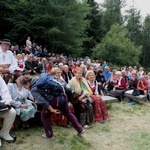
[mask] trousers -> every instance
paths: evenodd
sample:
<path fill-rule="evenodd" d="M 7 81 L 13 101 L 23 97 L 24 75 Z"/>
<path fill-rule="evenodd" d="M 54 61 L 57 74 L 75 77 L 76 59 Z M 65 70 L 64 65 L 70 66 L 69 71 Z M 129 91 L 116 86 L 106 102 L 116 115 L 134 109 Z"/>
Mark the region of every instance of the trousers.
<path fill-rule="evenodd" d="M 12 108 L 7 112 L 0 113 L 0 118 L 1 118 L 5 119 L 3 121 L 3 125 L 1 130 L 0 131 L 0 137 L 1 137 L 7 140 L 10 140 L 10 134 L 9 133 L 12 126 L 14 122 L 16 115 L 16 111 Z"/>
<path fill-rule="evenodd" d="M 68 106 L 68 102 L 66 99 L 63 104 L 59 105 L 57 105 L 57 103 L 56 99 L 54 99 L 50 101 L 50 105 L 55 109 L 59 109 L 66 117 L 67 119 L 72 125 L 76 130 L 79 134 L 83 129 L 76 117 L 72 114 Z M 41 113 L 41 119 L 46 135 L 46 136 L 50 138 L 54 136 L 52 128 L 50 122 L 50 117 L 51 113 L 47 108 L 43 108 L 42 112 Z"/>

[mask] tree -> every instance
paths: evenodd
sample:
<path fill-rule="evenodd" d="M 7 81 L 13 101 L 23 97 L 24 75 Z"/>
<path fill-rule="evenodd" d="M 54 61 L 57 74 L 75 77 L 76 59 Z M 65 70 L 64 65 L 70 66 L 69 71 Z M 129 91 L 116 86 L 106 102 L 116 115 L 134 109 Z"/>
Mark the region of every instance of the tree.
<path fill-rule="evenodd" d="M 127 13 L 126 17 L 125 15 L 126 24 L 127 22 L 126 27 L 127 29 L 129 34 L 128 35 L 128 36 L 131 40 L 133 42 L 137 45 L 141 45 L 142 35 L 142 25 L 141 21 L 142 23 L 140 11 L 133 7 L 126 11 Z"/>
<path fill-rule="evenodd" d="M 82 43 L 83 45 L 85 27 L 87 26 L 89 20 L 85 20 L 85 16 L 86 18 L 88 11 L 89 13 L 89 8 L 87 4 L 85 3 L 80 3 L 75 0 L 34 0 L 30 1 L 24 0 L 17 0 L 9 6 L 12 12 L 6 19 L 7 20 L 11 23 L 12 30 L 6 34 L 11 38 L 9 39 L 11 39 L 15 41 L 18 39 L 19 43 L 23 43 L 28 35 L 30 35 L 34 41 L 38 42 L 39 44 L 46 45 L 53 51 L 58 52 L 72 53 L 72 52 L 79 55 L 82 51 Z"/>
<path fill-rule="evenodd" d="M 109 31 L 111 26 L 116 23 L 121 24 L 123 23 L 123 18 L 121 13 L 121 9 L 123 8 L 125 4 L 125 0 L 105 0 L 103 4 L 101 4 L 103 10 L 102 23 L 102 28 L 105 35 L 108 31 Z"/>
<path fill-rule="evenodd" d="M 126 37 L 127 33 L 128 33 L 126 29 L 122 26 L 118 24 L 115 24 L 114 26 L 113 24 L 110 30 L 103 39 L 101 43 L 96 46 L 93 50 L 93 57 L 97 57 L 98 58 L 102 61 L 106 60 L 108 62 L 119 65 L 139 65 L 139 56 L 141 52 L 141 47 L 135 46 L 133 42 L 131 42 L 129 38 Z"/>
<path fill-rule="evenodd" d="M 94 48 L 97 43 L 99 43 L 102 37 L 101 24 L 101 12 L 100 12 L 98 3 L 97 3 L 93 0 L 87 0 L 87 4 L 89 4 L 90 8 L 90 12 L 87 14 L 86 19 L 87 20 L 90 22 L 85 31 L 85 32 L 87 35 L 87 37 L 83 43 L 84 53 L 86 56 L 88 52 L 88 54 L 89 56 L 92 52 L 92 50 L 90 49 Z"/>
<path fill-rule="evenodd" d="M 141 60 L 141 64 L 143 64 L 143 66 L 150 66 L 150 58 L 149 60 L 150 52 L 150 15 L 147 15 L 145 19 L 144 20 L 142 34 L 143 35 L 142 42 L 142 53 L 141 57 L 142 55 Z"/>

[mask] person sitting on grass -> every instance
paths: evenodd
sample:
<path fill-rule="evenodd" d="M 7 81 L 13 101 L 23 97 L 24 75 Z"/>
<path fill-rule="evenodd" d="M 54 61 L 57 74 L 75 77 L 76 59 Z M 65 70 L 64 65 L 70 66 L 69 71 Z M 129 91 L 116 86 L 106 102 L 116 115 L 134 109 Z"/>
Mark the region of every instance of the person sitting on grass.
<path fill-rule="evenodd" d="M 46 94 L 45 89 L 40 88 L 36 86 L 36 82 L 38 81 L 38 78 L 33 78 L 33 79 L 29 76 L 23 76 L 22 80 L 21 81 L 23 85 L 26 89 L 30 89 L 33 96 L 36 99 L 37 103 L 43 106 L 43 108 L 41 112 L 41 119 L 45 132 L 46 133 L 42 135 L 43 138 L 52 139 L 54 138 L 54 134 L 50 123 L 50 117 L 51 113 L 60 114 L 60 111 L 65 115 L 68 120 L 76 130 L 78 133 L 78 135 L 80 135 L 84 133 L 84 131 L 82 127 L 76 118 L 71 112 L 68 106 L 68 102 L 66 96 L 67 95 L 59 95 L 62 97 L 55 96 L 51 94 L 53 93 L 47 93 Z"/>

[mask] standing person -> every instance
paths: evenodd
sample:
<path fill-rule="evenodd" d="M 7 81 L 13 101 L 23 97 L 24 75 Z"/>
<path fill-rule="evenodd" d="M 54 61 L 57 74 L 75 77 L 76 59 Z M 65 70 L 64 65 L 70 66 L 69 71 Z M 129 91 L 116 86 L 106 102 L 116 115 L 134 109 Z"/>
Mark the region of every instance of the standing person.
<path fill-rule="evenodd" d="M 10 130 L 12 125 L 13 125 L 16 115 L 16 111 L 11 107 L 11 109 L 5 112 L 0 112 L 0 118 L 3 118 L 3 125 L 1 130 L 0 131 L 0 147 L 1 145 L 1 139 L 3 139 L 9 143 L 14 143 L 16 139 L 17 138 L 13 138 L 10 134 Z M 12 100 L 7 87 L 5 82 L 4 81 L 0 75 L 0 105 L 3 104 L 10 106 L 10 104 Z"/>
<path fill-rule="evenodd" d="M 19 73 L 23 71 L 23 69 L 19 68 L 16 60 L 13 55 L 13 54 L 9 49 L 11 44 L 9 40 L 8 39 L 4 39 L 1 41 L 0 50 L 0 73 L 2 74 L 5 81 L 7 84 L 9 81 L 9 75 L 10 73 L 14 74 L 15 73 Z"/>
<path fill-rule="evenodd" d="M 86 76 L 86 80 L 87 80 L 90 87 L 93 93 L 91 96 L 91 97 L 93 101 L 92 105 L 93 107 L 94 117 L 94 121 L 97 122 L 104 123 L 105 120 L 109 120 L 109 118 L 107 110 L 105 105 L 104 102 L 103 102 L 101 97 L 98 92 L 98 84 L 96 80 L 95 79 L 95 75 L 93 71 L 91 70 L 89 71 L 87 71 Z"/>
<path fill-rule="evenodd" d="M 30 39 L 31 39 L 30 36 L 28 36 L 26 42 L 26 46 L 30 51 L 32 47 L 32 43 Z"/>
<path fill-rule="evenodd" d="M 53 139 L 54 137 L 53 131 L 51 126 L 50 123 L 50 117 L 51 113 L 59 114 L 60 113 L 58 110 L 58 109 L 63 112 L 64 116 L 65 115 L 69 122 L 71 122 L 72 126 L 77 130 L 78 134 L 79 135 L 83 133 L 84 131 L 82 127 L 79 123 L 75 116 L 71 113 L 69 108 L 68 106 L 68 102 L 65 96 L 64 95 L 60 98 L 58 99 L 54 97 L 54 95 L 45 92 L 45 89 L 39 88 L 36 85 L 37 78 L 32 78 L 28 76 L 24 76 L 22 79 L 22 83 L 25 88 L 30 89 L 33 96 L 33 97 L 38 101 L 36 102 L 44 106 L 43 107 L 41 114 L 41 119 L 45 132 L 46 133 L 41 136 L 44 138 Z"/>

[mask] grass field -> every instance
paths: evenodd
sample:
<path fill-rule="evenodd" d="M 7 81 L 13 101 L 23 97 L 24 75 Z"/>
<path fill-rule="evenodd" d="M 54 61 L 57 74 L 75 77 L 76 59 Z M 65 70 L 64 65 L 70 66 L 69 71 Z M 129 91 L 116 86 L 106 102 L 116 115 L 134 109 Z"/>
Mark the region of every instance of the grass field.
<path fill-rule="evenodd" d="M 15 144 L 8 144 L 4 141 L 3 146 L 1 149 L 6 150 L 150 150 L 150 103 L 146 102 L 144 105 L 138 104 L 131 106 L 127 104 L 114 103 L 107 106 L 109 106 L 108 110 L 111 118 L 110 122 L 106 122 L 105 124 L 93 124 L 91 129 L 87 129 L 85 133 L 80 137 L 76 135 L 76 131 L 70 126 L 66 128 L 61 127 L 57 126 L 53 126 L 54 133 L 56 139 L 52 140 L 43 139 L 41 136 L 44 132 L 42 127 L 37 127 L 35 126 L 27 130 L 20 129 L 17 131 L 13 131 L 13 135 L 17 136 L 17 140 Z"/>

